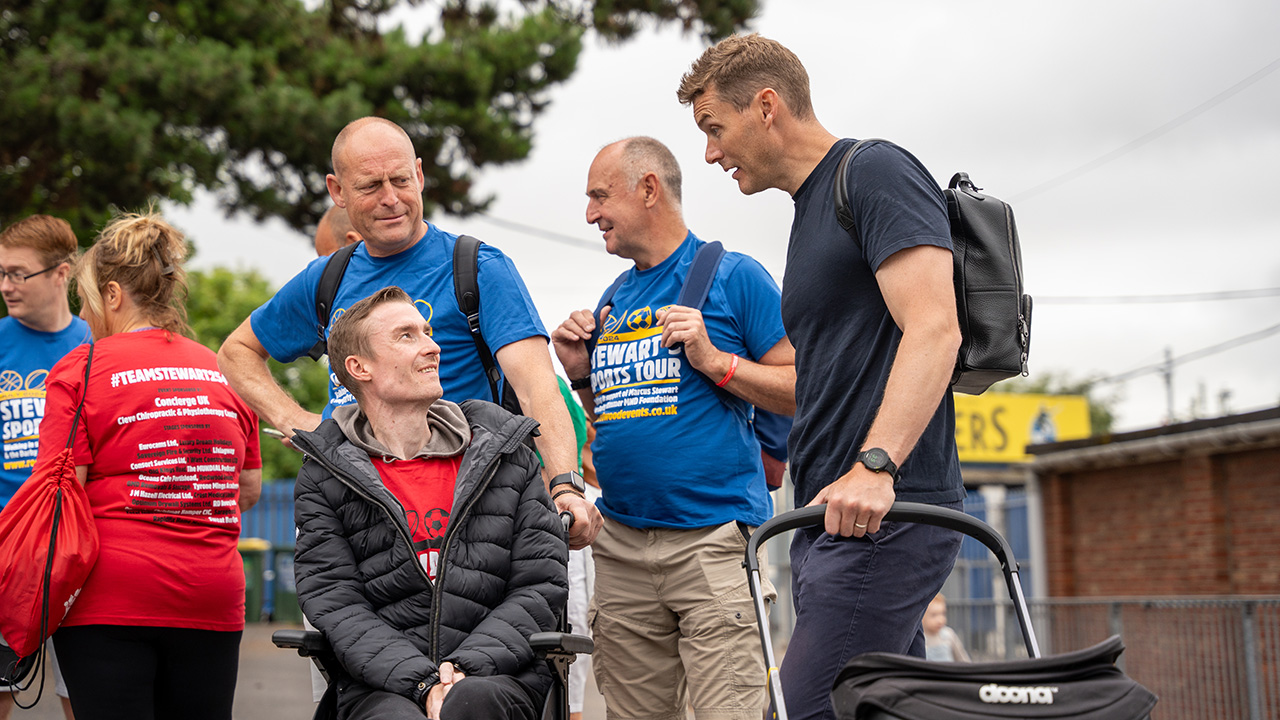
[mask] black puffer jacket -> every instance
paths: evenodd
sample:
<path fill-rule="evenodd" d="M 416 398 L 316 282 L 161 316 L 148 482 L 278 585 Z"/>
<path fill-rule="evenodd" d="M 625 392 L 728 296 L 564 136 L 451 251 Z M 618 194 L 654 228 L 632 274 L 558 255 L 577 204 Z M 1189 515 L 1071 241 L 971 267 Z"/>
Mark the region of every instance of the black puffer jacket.
<path fill-rule="evenodd" d="M 453 507 L 442 550 L 436 584 L 430 583 L 413 550 L 404 509 L 383 485 L 366 452 L 347 440 L 337 423 L 328 419 L 314 432 L 299 432 L 292 441 L 307 457 L 295 487 L 295 517 L 298 528 L 295 571 L 298 595 L 306 616 L 326 635 L 347 675 L 338 680 L 339 715 L 374 688 L 399 694 L 423 706 L 427 690 L 438 681 L 438 664 L 448 660 L 470 676 L 510 675 L 544 696 L 552 683 L 549 673 L 527 644 L 530 634 L 554 629 L 567 598 L 567 547 L 561 525 L 540 479 L 538 458 L 523 444 L 537 423 L 484 401 L 468 401 L 461 406 L 473 434 L 460 465 Z"/>

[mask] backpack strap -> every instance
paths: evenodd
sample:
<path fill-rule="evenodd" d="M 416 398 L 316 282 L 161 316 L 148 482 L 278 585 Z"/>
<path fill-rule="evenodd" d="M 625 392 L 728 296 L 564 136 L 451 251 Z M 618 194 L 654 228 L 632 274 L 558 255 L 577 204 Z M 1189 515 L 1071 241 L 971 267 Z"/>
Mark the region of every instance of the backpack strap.
<path fill-rule="evenodd" d="M 327 353 L 326 331 L 333 308 L 335 297 L 352 255 L 363 240 L 341 248 L 329 257 L 317 287 L 315 306 L 317 321 L 317 341 L 307 353 L 316 362 Z"/>
<path fill-rule="evenodd" d="M 455 295 L 458 306 L 466 317 L 469 329 L 491 391 L 492 401 L 496 404 L 502 404 L 503 395 L 501 386 L 504 382 L 501 372 L 489 347 L 483 337 L 480 326 L 480 291 L 478 281 L 478 254 L 481 241 L 469 235 L 460 235 L 457 240 L 453 254 L 453 276 Z M 514 393 L 508 393 L 513 399 Z"/>
<path fill-rule="evenodd" d="M 700 310 L 707 298 L 720 262 L 725 254 L 724 246 L 718 241 L 713 241 L 704 244 L 697 250 L 675 304 Z M 612 305 L 614 294 L 630 273 L 630 269 L 617 277 L 602 297 L 596 308 L 593 316 L 597 323 L 590 339 L 585 342 L 589 353 L 594 349 L 602 332 L 602 328 L 599 316 L 604 307 Z"/>
<path fill-rule="evenodd" d="M 86 365 L 84 373 L 84 380 L 82 390 L 82 396 L 73 419 L 68 439 L 65 448 L 68 449 L 73 449 L 80 418 L 82 413 L 87 395 L 91 365 L 95 347 L 95 342 L 90 342 L 86 360 Z"/>
<path fill-rule="evenodd" d="M 678 305 L 700 310 L 705 303 L 720 263 L 725 254 L 725 249 L 719 241 L 713 241 L 703 244 L 696 252 L 676 301 Z M 677 343 L 672 349 L 683 349 L 683 343 Z"/>
<path fill-rule="evenodd" d="M 602 322 L 600 318 L 600 313 L 605 307 L 613 305 L 613 297 L 619 287 L 626 279 L 631 271 L 629 270 L 619 275 L 606 291 L 595 309 L 593 317 L 597 323 L 589 339 L 585 341 L 586 346 L 589 356 L 597 344 L 602 332 Z"/>
<path fill-rule="evenodd" d="M 848 169 L 857 154 L 873 143 L 889 142 L 875 137 L 858 141 L 846 152 L 838 164 L 834 186 L 834 201 L 837 218 L 842 228 L 856 241 L 858 240 L 855 229 L 853 216 L 849 201 L 848 180 Z"/>
<path fill-rule="evenodd" d="M 711 241 L 698 248 L 675 304 L 700 310 L 707 298 L 719 265 L 726 252 L 720 241 Z"/>

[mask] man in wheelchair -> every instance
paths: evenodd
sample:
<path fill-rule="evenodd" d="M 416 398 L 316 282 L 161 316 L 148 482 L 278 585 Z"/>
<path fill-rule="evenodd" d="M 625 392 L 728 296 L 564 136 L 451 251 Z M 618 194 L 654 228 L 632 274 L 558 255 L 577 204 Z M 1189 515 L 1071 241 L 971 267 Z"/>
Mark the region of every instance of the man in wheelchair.
<path fill-rule="evenodd" d="M 438 375 L 440 355 L 427 322 L 404 291 L 391 286 L 353 305 L 332 327 L 328 345 L 332 373 L 359 401 L 339 409 L 313 432 L 297 431 L 291 442 L 307 456 L 296 485 L 295 517 L 298 528 L 295 567 L 298 596 L 305 614 L 327 638 L 337 661 L 333 679 L 338 718 L 504 718 L 534 720 L 540 716 L 553 677 L 529 644 L 531 634 L 553 630 L 567 597 L 565 537 L 539 474 L 539 461 L 526 444 L 537 423 L 483 401 L 444 402 Z"/>

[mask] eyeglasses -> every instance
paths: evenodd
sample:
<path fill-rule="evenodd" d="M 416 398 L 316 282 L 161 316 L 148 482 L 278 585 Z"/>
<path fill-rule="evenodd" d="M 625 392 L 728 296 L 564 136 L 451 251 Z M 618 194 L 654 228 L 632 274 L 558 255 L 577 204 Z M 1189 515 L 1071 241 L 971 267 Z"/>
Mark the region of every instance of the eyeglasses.
<path fill-rule="evenodd" d="M 48 272 L 60 266 L 63 263 L 59 263 L 36 272 L 26 275 L 16 272 L 9 272 L 0 270 L 0 281 L 6 278 L 14 285 L 22 285 L 29 279 Z"/>

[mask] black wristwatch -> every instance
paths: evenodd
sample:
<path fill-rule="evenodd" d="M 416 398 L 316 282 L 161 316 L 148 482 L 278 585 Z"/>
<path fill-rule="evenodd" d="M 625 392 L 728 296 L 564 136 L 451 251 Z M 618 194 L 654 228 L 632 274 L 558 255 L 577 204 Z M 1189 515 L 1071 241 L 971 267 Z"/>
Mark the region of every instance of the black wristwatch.
<path fill-rule="evenodd" d="M 552 478 L 549 483 L 549 489 L 553 494 L 558 486 L 569 484 L 572 488 L 585 496 L 586 483 L 583 477 L 575 471 L 560 474 Z"/>
<path fill-rule="evenodd" d="M 868 470 L 878 473 L 887 473 L 896 485 L 898 478 L 898 467 L 890 458 L 887 452 L 880 448 L 870 448 L 859 452 L 854 463 L 862 463 Z"/>
<path fill-rule="evenodd" d="M 591 383 L 590 375 L 582 378 L 574 379 L 569 382 L 569 387 L 573 390 L 588 389 Z"/>

